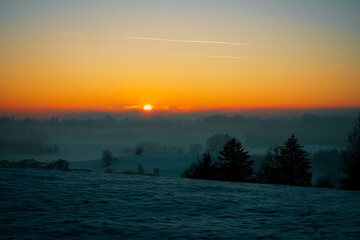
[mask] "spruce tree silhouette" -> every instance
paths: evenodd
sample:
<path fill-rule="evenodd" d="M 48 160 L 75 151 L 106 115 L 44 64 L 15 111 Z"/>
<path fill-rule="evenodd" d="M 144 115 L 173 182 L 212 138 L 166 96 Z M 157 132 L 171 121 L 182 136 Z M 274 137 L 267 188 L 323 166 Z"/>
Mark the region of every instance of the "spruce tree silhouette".
<path fill-rule="evenodd" d="M 342 188 L 350 190 L 360 190 L 360 113 L 352 130 L 348 137 L 348 142 L 347 147 L 342 156 L 342 171 L 344 175 L 342 183 Z"/>
<path fill-rule="evenodd" d="M 250 181 L 253 171 L 252 164 L 253 166 L 253 161 L 249 160 L 250 156 L 245 150 L 240 141 L 237 141 L 236 138 L 232 138 L 225 144 L 223 148 L 219 153 L 217 165 L 218 172 L 220 180 L 233 181 Z"/>
<path fill-rule="evenodd" d="M 302 186 L 311 186 L 312 175 L 309 171 L 311 167 L 310 166 L 310 161 L 308 157 L 308 153 L 302 149 L 303 147 L 298 143 L 298 139 L 292 134 L 288 140 L 284 142 L 284 146 L 281 149 L 281 183 L 284 184 Z"/>

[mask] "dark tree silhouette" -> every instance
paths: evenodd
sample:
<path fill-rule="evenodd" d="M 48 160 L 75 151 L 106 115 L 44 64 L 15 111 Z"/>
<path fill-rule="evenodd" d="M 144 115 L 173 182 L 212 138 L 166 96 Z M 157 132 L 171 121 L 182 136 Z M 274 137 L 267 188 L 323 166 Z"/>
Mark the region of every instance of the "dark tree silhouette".
<path fill-rule="evenodd" d="M 55 169 L 62 170 L 68 170 L 69 168 L 69 162 L 63 159 L 58 159 L 60 160 L 55 161 Z"/>
<path fill-rule="evenodd" d="M 209 152 L 205 152 L 201 157 L 198 157 L 198 159 L 197 163 L 193 162 L 191 166 L 187 169 L 185 171 L 183 174 L 183 177 L 198 179 L 213 179 L 215 178 L 215 174 L 214 161 L 213 161 L 210 153 Z"/>
<path fill-rule="evenodd" d="M 350 190 L 360 190 L 360 113 L 352 130 L 348 136 L 348 141 L 346 150 L 342 153 L 342 169 L 343 175 L 342 188 Z"/>
<path fill-rule="evenodd" d="M 328 188 L 334 188 L 338 187 L 339 183 L 339 174 L 335 173 L 330 173 L 319 176 L 316 180 L 314 185 L 315 187 Z"/>
<path fill-rule="evenodd" d="M 68 170 L 69 168 L 69 164 L 66 160 L 62 159 L 59 159 L 59 160 L 49 163 L 44 167 L 47 169 L 64 170 Z"/>
<path fill-rule="evenodd" d="M 283 184 L 295 185 L 300 186 L 311 186 L 312 175 L 309 171 L 311 167 L 307 152 L 303 150 L 303 146 L 298 143 L 298 139 L 292 134 L 290 138 L 284 142 L 284 146 L 281 149 L 281 166 L 282 172 L 281 180 Z"/>
<path fill-rule="evenodd" d="M 246 150 L 243 147 L 240 141 L 237 141 L 235 137 L 226 142 L 226 143 L 221 151 L 219 151 L 219 155 L 218 157 L 219 161 L 217 163 L 218 172 L 220 180 L 233 181 L 250 181 L 253 171 L 252 164 L 253 166 L 253 161 L 249 160 L 250 156 Z"/>
<path fill-rule="evenodd" d="M 141 164 L 139 163 L 137 167 L 137 173 L 140 174 L 144 174 L 144 170 Z"/>
<path fill-rule="evenodd" d="M 104 167 L 106 167 L 110 166 L 113 160 L 112 153 L 112 151 L 108 149 L 107 149 L 103 151 L 102 154 L 102 158 L 101 160 Z"/>
<path fill-rule="evenodd" d="M 270 148 L 266 153 L 261 163 L 259 170 L 257 174 L 257 179 L 258 181 L 263 183 L 278 184 L 283 182 L 282 179 L 282 168 L 281 164 L 282 162 L 280 153 L 281 149 L 280 147 L 276 147 L 274 148 Z"/>

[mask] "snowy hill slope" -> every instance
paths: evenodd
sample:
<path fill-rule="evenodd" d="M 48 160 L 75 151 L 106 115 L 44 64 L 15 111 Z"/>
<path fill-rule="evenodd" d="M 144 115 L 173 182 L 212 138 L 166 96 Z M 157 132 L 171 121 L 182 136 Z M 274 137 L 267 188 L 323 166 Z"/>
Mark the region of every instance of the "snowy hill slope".
<path fill-rule="evenodd" d="M 0 226 L 1 238 L 30 239 L 115 239 L 167 239 L 171 238 L 196 239 L 201 238 L 216 239 L 360 239 L 360 192 L 354 192 L 330 189 L 308 188 L 274 185 L 193 180 L 171 177 L 158 177 L 118 174 L 100 174 L 30 169 L 0 169 Z"/>

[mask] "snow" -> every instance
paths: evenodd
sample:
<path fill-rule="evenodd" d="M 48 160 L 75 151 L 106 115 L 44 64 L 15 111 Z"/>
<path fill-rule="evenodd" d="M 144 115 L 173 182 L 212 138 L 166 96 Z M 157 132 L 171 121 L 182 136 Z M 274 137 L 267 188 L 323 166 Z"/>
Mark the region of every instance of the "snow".
<path fill-rule="evenodd" d="M 184 239 L 297 239 L 360 239 L 360 192 L 331 189 L 308 188 L 288 186 L 223 182 L 185 179 L 177 177 L 158 177 L 118 174 L 101 174 L 34 169 L 0 169 L 0 239 L 51 239 L 55 238 L 66 239 L 171 239 L 175 238 Z"/>

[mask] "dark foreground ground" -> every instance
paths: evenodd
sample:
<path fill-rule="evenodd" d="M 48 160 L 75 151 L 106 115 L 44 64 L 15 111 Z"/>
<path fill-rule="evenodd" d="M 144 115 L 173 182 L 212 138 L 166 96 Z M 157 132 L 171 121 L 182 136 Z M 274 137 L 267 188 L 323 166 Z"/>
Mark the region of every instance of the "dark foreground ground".
<path fill-rule="evenodd" d="M 331 189 L 307 188 L 284 186 L 193 180 L 189 179 L 117 174 L 99 174 L 32 169 L 0 169 L 0 239 L 131 239 L 284 239 L 360 239 L 360 192 L 354 192 Z"/>

